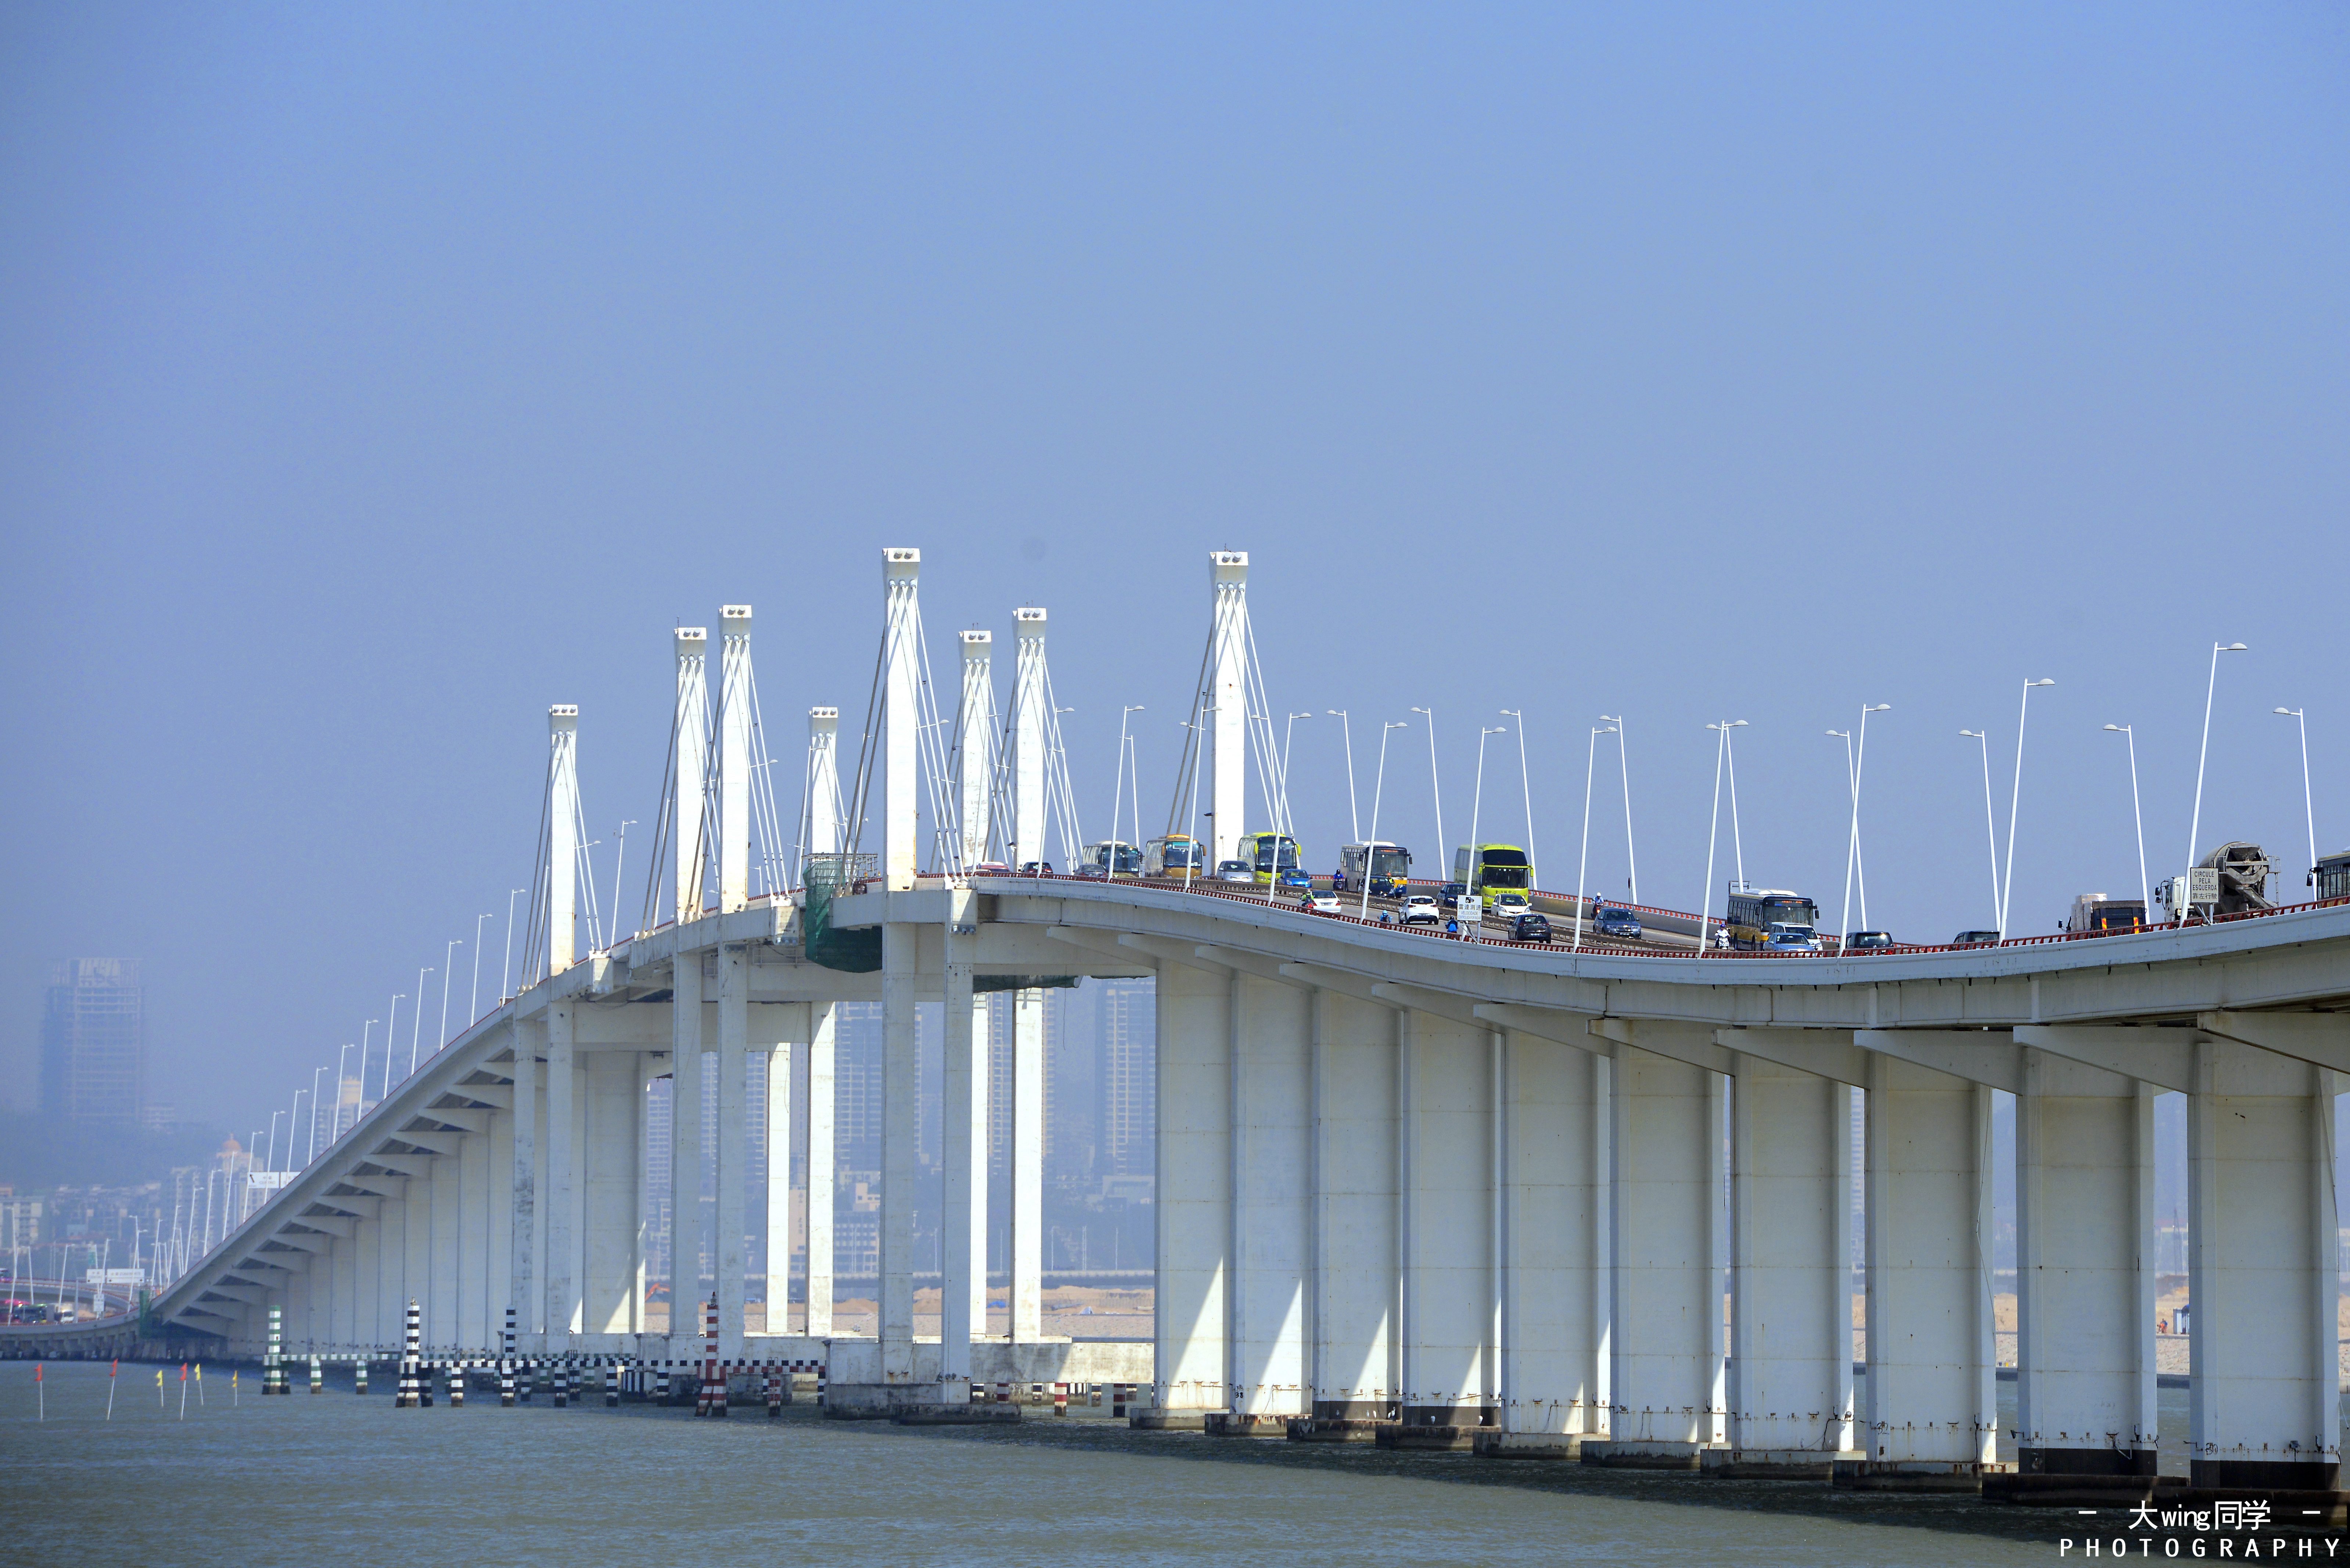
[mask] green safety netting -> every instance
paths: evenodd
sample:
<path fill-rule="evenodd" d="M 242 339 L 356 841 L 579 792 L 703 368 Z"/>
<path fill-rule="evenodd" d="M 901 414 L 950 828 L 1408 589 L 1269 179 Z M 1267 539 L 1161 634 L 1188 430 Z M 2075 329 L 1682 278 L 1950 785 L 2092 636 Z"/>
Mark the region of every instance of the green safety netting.
<path fill-rule="evenodd" d="M 831 901 L 837 891 L 854 888 L 876 876 L 876 857 L 870 855 L 821 854 L 809 857 L 806 867 L 805 950 L 810 962 L 846 972 L 874 972 L 882 967 L 882 933 L 879 927 L 837 930 L 831 925 Z"/>

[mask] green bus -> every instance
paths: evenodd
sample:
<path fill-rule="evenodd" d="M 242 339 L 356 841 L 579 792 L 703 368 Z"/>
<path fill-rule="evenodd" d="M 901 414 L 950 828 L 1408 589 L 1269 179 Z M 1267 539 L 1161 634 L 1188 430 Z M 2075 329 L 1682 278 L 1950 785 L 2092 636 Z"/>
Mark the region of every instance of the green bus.
<path fill-rule="evenodd" d="M 1498 893 L 1514 892 L 1523 896 L 1531 892 L 1531 864 L 1525 849 L 1499 843 L 1457 847 L 1452 879 L 1467 893 L 1491 900 Z"/>

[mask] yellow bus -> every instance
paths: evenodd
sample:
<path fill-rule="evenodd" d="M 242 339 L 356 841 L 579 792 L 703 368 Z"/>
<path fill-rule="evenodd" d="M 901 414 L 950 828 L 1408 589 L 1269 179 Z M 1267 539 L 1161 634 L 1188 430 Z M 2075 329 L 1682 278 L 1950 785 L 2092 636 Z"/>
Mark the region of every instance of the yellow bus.
<path fill-rule="evenodd" d="M 1528 856 L 1523 847 L 1496 844 L 1457 847 L 1452 878 L 1466 893 L 1482 897 L 1489 903 L 1501 892 L 1514 892 L 1523 896 L 1529 892 L 1531 870 Z"/>
<path fill-rule="evenodd" d="M 1258 883 L 1271 884 L 1281 875 L 1299 871 L 1302 865 L 1302 854 L 1296 839 L 1273 831 L 1242 835 L 1237 848 L 1237 856 L 1252 863 Z"/>

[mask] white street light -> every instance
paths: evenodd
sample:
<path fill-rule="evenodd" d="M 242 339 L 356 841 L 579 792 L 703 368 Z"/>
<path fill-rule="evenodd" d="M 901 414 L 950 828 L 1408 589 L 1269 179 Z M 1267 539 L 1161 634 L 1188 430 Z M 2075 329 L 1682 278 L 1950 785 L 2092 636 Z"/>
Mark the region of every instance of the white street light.
<path fill-rule="evenodd" d="M 1463 894 L 1473 890 L 1466 885 L 1469 878 L 1475 878 L 1482 889 L 1482 877 L 1478 877 L 1482 863 L 1479 843 L 1479 826 L 1482 800 L 1482 760 L 1486 738 L 1492 734 L 1507 732 L 1506 727 L 1481 727 L 1474 789 L 1472 793 L 1472 818 L 1469 849 L 1469 877 L 1464 879 Z"/>
<path fill-rule="evenodd" d="M 478 1002 L 478 984 L 482 950 L 480 935 L 482 922 L 494 916 L 487 912 L 477 917 L 472 982 L 469 992 L 469 1023 L 479 1018 Z M 616 874 L 616 910 L 618 897 L 617 874 Z"/>
<path fill-rule="evenodd" d="M 268 1142 L 265 1148 L 262 1168 L 265 1171 L 273 1170 L 275 1167 L 275 1136 L 278 1117 L 282 1113 L 273 1112 L 268 1131 Z M 248 1169 L 250 1169 L 250 1150 L 248 1150 Z M 296 1091 L 296 1102 L 298 1106 L 299 1091 Z"/>
<path fill-rule="evenodd" d="M 453 939 L 447 942 L 442 969 L 444 982 L 442 1004 L 438 1050 L 447 1044 L 446 1018 L 452 970 L 451 962 L 455 946 L 463 945 L 463 939 Z M 607 944 L 608 948 L 610 932 L 608 927 Z"/>
<path fill-rule="evenodd" d="M 638 819 L 625 819 L 619 824 L 612 906 L 607 923 L 605 944 L 608 950 L 616 944 L 617 923 L 619 917 L 622 868 L 625 858 L 626 828 L 636 824 Z M 478 970 L 478 947 L 475 964 Z M 479 932 L 477 919 L 477 941 Z"/>
<path fill-rule="evenodd" d="M 1294 736 L 1294 726 L 1295 718 L 1314 716 L 1310 711 L 1287 712 L 1281 764 L 1284 793 L 1289 774 L 1289 762 Z"/>
<path fill-rule="evenodd" d="M 1734 749 L 1728 732 L 1731 729 L 1748 726 L 1748 721 L 1741 720 L 1707 727 L 1722 729 L 1722 746 L 1728 768 L 1729 787 L 1733 822 L 1733 836 L 1737 877 L 1742 888 L 1744 882 L 1742 865 L 1742 845 L 1735 784 Z"/>
<path fill-rule="evenodd" d="M 2011 823 L 2006 855 L 2006 867 L 2002 881 L 2000 901 L 2000 929 L 2002 941 L 2008 929 L 2013 853 L 2017 823 L 2025 722 L 2030 690 L 2041 687 L 2053 687 L 2055 683 L 2052 678 L 2023 680 L 2020 702 L 2018 741 L 2011 807 Z"/>
<path fill-rule="evenodd" d="M 2108 723 L 2104 726 L 2105 731 L 2123 733 L 2127 738 L 2138 856 L 2141 871 L 2141 920 L 2150 924 L 2152 906 L 2144 843 L 2142 812 L 2140 808 L 2137 774 L 2135 761 L 2134 730 L 2132 726 Z"/>
<path fill-rule="evenodd" d="M 504 944 L 505 948 L 504 968 L 502 971 L 501 987 L 501 1002 L 511 997 L 511 944 L 515 898 L 525 889 L 518 888 L 510 891 L 508 914 L 505 924 Z"/>
<path fill-rule="evenodd" d="M 1128 717 L 1132 712 L 1145 711 L 1144 705 L 1124 705 L 1121 710 L 1121 726 L 1118 742 L 1118 761 L 1113 787 L 1113 812 L 1109 842 L 1114 846 L 1118 842 L 1118 826 L 1123 805 L 1120 799 L 1120 791 L 1127 782 L 1126 763 L 1129 742 Z M 1114 847 L 1107 852 L 1110 857 L 1110 871 L 1114 876 L 1116 866 L 1116 851 Z M 1139 796 L 1136 806 L 1135 826 L 1139 840 Z M 1139 775 L 1139 755 L 1136 771 Z"/>
<path fill-rule="evenodd" d="M 2289 709 L 2280 706 L 2272 710 L 2276 715 L 2293 717 L 2299 724 L 2302 759 L 2303 767 L 2305 823 L 2308 836 L 2310 869 L 2314 875 L 2316 861 L 2314 816 L 2306 742 L 2305 713 L 2303 709 Z"/>
<path fill-rule="evenodd" d="M 2248 650 L 2247 646 L 2240 641 L 2228 645 L 2213 644 L 2209 678 L 2207 681 L 2207 701 L 2199 761 L 2198 775 L 2187 865 L 2190 868 L 2195 865 L 2197 857 L 2196 845 L 2199 836 L 2199 814 L 2208 750 L 2209 732 L 2216 683 L 2217 659 L 2221 652 Z"/>
<path fill-rule="evenodd" d="M 1614 725 L 1592 728 L 1587 744 L 1586 804 L 1583 817 L 1582 848 L 1578 869 L 1577 888 L 1575 909 L 1575 929 L 1572 947 L 1579 949 L 1586 901 L 1588 838 L 1596 738 L 1603 733 L 1619 732 Z"/>
<path fill-rule="evenodd" d="M 1991 884 L 1994 905 L 1994 923 L 2001 919 L 1999 861 L 1988 764 L 1987 732 L 1962 729 L 1960 732 L 1962 737 L 1979 739 L 1982 755 L 1982 773 L 1986 810 L 1986 826 L 1989 852 Z"/>
<path fill-rule="evenodd" d="M 1706 728 L 1718 732 L 1717 762 L 1713 790 L 1712 814 L 1710 823 L 1708 857 L 1703 892 L 1696 909 L 1696 957 L 1704 957 L 1708 943 L 1708 919 L 1718 831 L 1723 763 L 1731 724 L 1723 722 L 1707 724 Z"/>
<path fill-rule="evenodd" d="M 421 966 L 418 980 L 419 992 L 414 994 L 420 1005 L 411 1011 L 414 1014 L 411 1033 L 411 1060 L 406 1075 L 413 1075 L 418 1056 L 418 1045 L 421 1035 L 421 986 L 425 977 L 434 971 L 431 966 Z"/>
<path fill-rule="evenodd" d="M 317 1080 L 323 1074 L 324 1069 L 322 1065 L 314 1069 L 314 1078 L 311 1089 L 312 1109 L 305 1162 L 305 1168 L 315 1157 L 318 1113 L 317 1096 Z M 338 1103 L 340 1089 L 340 1063 L 338 1059 Z M 289 1155 L 290 1151 L 290 1132 L 289 1128 Z"/>
<path fill-rule="evenodd" d="M 1358 907 L 1358 919 L 1367 919 L 1367 898 L 1372 871 L 1376 865 L 1377 826 L 1383 788 L 1384 759 L 1388 734 L 1395 730 L 1408 728 L 1406 722 L 1386 722 L 1383 726 L 1378 768 L 1375 776 L 1375 796 L 1370 838 L 1365 841 L 1365 865 Z"/>
<path fill-rule="evenodd" d="M 1440 788 L 1438 778 L 1432 709 L 1413 707 L 1411 711 L 1425 716 L 1428 722 L 1431 775 L 1431 788 L 1435 812 L 1440 871 L 1446 868 L 1441 857 L 1445 837 L 1441 824 Z"/>
<path fill-rule="evenodd" d="M 1622 774 L 1624 804 L 1627 826 L 1627 878 L 1631 904 L 1638 908 L 1639 902 L 1637 885 L 1637 860 L 1633 846 L 1633 830 L 1628 780 L 1628 761 L 1623 716 L 1599 715 L 1602 722 L 1615 726 L 1619 739 L 1619 763 Z"/>
<path fill-rule="evenodd" d="M 1857 816 L 1860 782 L 1865 763 L 1866 727 L 1870 713 L 1889 711 L 1889 703 L 1861 706 L 1857 750 L 1849 732 L 1831 731 L 1827 733 L 1843 737 L 1846 743 L 1850 806 L 1847 850 L 1847 867 L 1838 944 L 1839 952 L 1846 946 L 1852 929 L 1849 919 L 1856 874 L 1859 882 L 1863 929 L 1869 929 L 1866 900 L 1865 870 L 1861 865 Z"/>
<path fill-rule="evenodd" d="M 1540 886 L 1534 830 L 1532 823 L 1530 782 L 1523 734 L 1524 724 L 1522 711 L 1501 711 L 1503 715 L 1517 720 L 1522 777 L 1522 790 L 1524 799 L 1528 858 L 1529 862 L 1528 876 L 1529 893 Z"/>
<path fill-rule="evenodd" d="M 1342 735 L 1347 762 L 1347 773 L 1349 790 L 1350 832 L 1357 842 L 1361 842 L 1360 821 L 1357 809 L 1352 763 L 1350 719 L 1347 711 L 1326 710 L 1327 714 L 1342 718 Z"/>

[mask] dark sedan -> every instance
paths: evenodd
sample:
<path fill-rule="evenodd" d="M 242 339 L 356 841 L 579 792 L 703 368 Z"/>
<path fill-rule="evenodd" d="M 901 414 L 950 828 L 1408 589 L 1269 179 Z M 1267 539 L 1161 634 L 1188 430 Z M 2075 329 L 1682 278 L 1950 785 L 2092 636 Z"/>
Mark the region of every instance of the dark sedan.
<path fill-rule="evenodd" d="M 1515 917 L 1511 926 L 1512 940 L 1548 943 L 1552 940 L 1551 926 L 1545 916 L 1540 913 L 1529 911 Z"/>

